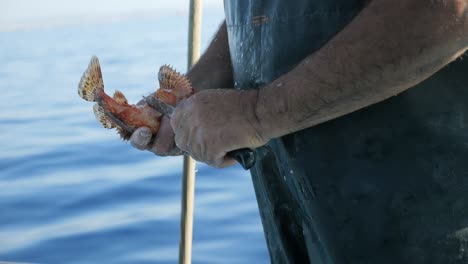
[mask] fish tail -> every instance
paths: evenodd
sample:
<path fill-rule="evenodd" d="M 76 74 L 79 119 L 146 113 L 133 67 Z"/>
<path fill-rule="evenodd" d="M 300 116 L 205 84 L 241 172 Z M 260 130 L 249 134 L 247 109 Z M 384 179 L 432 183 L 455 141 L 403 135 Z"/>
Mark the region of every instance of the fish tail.
<path fill-rule="evenodd" d="M 86 71 L 83 74 L 78 86 L 78 93 L 80 97 L 87 101 L 96 102 L 100 94 L 104 91 L 104 87 L 102 75 L 100 66 L 98 58 L 96 56 L 92 56 L 91 60 Z"/>

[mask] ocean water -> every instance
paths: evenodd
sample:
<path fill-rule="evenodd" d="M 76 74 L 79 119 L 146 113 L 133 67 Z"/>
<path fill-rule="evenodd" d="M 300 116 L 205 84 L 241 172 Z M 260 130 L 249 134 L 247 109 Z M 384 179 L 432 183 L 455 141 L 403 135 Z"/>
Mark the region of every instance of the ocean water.
<path fill-rule="evenodd" d="M 100 58 L 106 90 L 110 93 L 119 88 L 133 103 L 157 88 L 156 71 L 160 65 L 169 63 L 184 73 L 186 63 L 187 19 L 185 15 L 126 20 L 117 22 L 34 29 L 0 33 L 0 261 L 10 261 L 44 263 L 176 263 L 178 256 L 182 159 L 178 157 L 160 158 L 150 153 L 138 151 L 120 140 L 114 131 L 101 128 L 92 114 L 92 103 L 83 101 L 77 94 L 77 84 L 93 53 Z M 250 175 L 239 166 L 221 170 L 197 164 L 193 252 L 193 263 L 269 263 L 268 255 Z M 221 14 L 204 14 L 203 41 L 205 47 L 221 21 Z"/>

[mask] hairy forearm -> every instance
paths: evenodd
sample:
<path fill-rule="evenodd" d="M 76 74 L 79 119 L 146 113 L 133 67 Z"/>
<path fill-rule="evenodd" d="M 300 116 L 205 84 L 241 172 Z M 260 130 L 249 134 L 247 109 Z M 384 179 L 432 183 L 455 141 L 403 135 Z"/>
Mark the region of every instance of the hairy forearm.
<path fill-rule="evenodd" d="M 462 54 L 467 49 L 467 0 L 374 0 L 342 31 L 321 49 L 305 59 L 294 69 L 259 91 L 256 108 L 256 112 L 260 130 L 265 138 L 274 138 L 309 127 L 346 114 L 378 102 L 404 91 L 425 79 Z"/>
<path fill-rule="evenodd" d="M 229 52 L 228 43 L 226 24 L 224 21 L 215 35 L 209 46 L 191 70 L 186 74 L 196 91 L 213 88 L 226 88 L 233 87 L 232 66 Z"/>

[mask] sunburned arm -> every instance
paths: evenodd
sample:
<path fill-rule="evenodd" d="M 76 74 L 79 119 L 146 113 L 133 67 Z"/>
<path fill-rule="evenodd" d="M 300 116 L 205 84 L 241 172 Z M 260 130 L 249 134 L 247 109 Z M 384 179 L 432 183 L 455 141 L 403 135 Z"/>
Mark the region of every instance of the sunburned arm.
<path fill-rule="evenodd" d="M 228 44 L 228 38 L 227 33 L 226 24 L 224 21 L 215 35 L 208 48 L 187 75 L 196 91 L 213 88 L 226 88 L 233 87 L 233 80 L 232 67 Z"/>
<path fill-rule="evenodd" d="M 256 106 L 256 117 L 259 123 L 258 129 L 265 140 L 277 137 L 309 127 L 346 114 L 378 102 L 406 90 L 430 76 L 466 51 L 468 40 L 468 29 L 467 16 L 468 0 L 374 0 L 342 31 L 321 49 L 305 59 L 295 68 L 259 91 Z"/>

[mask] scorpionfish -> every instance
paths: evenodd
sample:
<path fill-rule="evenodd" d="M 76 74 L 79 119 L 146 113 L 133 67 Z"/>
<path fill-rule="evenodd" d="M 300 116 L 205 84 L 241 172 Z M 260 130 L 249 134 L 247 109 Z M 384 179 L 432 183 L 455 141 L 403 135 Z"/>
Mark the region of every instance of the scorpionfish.
<path fill-rule="evenodd" d="M 157 134 L 160 125 L 162 114 L 144 102 L 133 105 L 129 104 L 125 96 L 116 90 L 112 98 L 104 92 L 104 85 L 99 61 L 97 57 L 93 56 L 78 85 L 78 93 L 80 97 L 87 101 L 96 102 L 93 108 L 96 118 L 103 127 L 110 129 L 115 128 L 120 136 L 124 140 L 128 140 L 135 129 L 144 126 L 149 127 L 153 135 Z M 149 95 L 174 106 L 180 101 L 192 95 L 194 91 L 190 83 L 186 77 L 177 72 L 167 65 L 163 65 L 158 72 L 158 78 L 160 87 L 156 92 Z"/>

